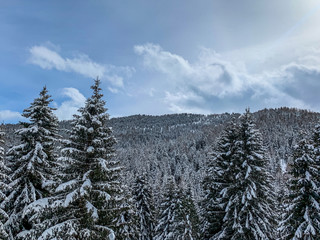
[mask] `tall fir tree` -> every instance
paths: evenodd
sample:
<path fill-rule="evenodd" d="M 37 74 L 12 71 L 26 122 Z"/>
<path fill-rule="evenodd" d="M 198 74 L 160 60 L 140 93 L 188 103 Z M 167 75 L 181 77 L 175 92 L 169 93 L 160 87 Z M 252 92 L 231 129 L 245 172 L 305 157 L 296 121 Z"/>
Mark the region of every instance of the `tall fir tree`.
<path fill-rule="evenodd" d="M 318 144 L 304 138 L 297 145 L 294 150 L 293 157 L 293 161 L 290 167 L 290 176 L 288 182 L 289 193 L 287 210 L 280 227 L 282 239 L 289 240 L 314 240 L 320 238 L 320 216 L 319 177 L 320 167 L 316 149 Z M 319 132 L 316 130 L 314 136 L 314 141 L 317 141 Z"/>
<path fill-rule="evenodd" d="M 200 239 L 200 230 L 199 226 L 200 222 L 198 213 L 196 207 L 193 193 L 192 192 L 190 186 L 186 191 L 182 192 L 183 198 L 182 196 L 182 200 L 184 211 L 184 216 L 186 224 L 185 226 L 185 230 L 182 236 L 182 239 L 187 239 L 191 240 L 191 239 L 195 240 Z"/>
<path fill-rule="evenodd" d="M 155 212 L 152 192 L 151 188 L 146 180 L 144 176 L 146 174 L 142 174 L 142 176 L 137 176 L 133 189 L 133 193 L 136 205 L 137 212 L 138 218 L 138 224 L 139 240 L 153 240 L 155 225 Z"/>
<path fill-rule="evenodd" d="M 224 213 L 222 228 L 212 239 L 244 240 L 259 239 L 274 239 L 274 226 L 272 214 L 272 205 L 274 201 L 272 192 L 271 177 L 267 169 L 268 165 L 268 159 L 265 153 L 265 150 L 262 144 L 262 138 L 255 126 L 250 112 L 247 110 L 242 116 L 237 139 L 235 142 L 235 150 L 226 168 L 227 172 L 221 174 L 230 174 L 230 184 L 228 184 L 220 190 L 220 195 L 223 200 L 220 204 Z"/>
<path fill-rule="evenodd" d="M 41 239 L 51 239 L 55 236 L 57 239 L 72 240 L 76 240 L 81 239 L 86 240 L 113 239 L 116 237 L 113 229 L 114 225 L 115 217 L 123 200 L 123 191 L 120 179 L 121 169 L 118 161 L 114 160 L 114 145 L 116 141 L 112 134 L 112 130 L 108 125 L 109 116 L 105 107 L 105 101 L 101 98 L 103 97 L 100 86 L 100 80 L 96 79 L 92 87 L 93 93 L 91 97 L 86 100 L 85 106 L 79 109 L 79 115 L 75 115 L 70 133 L 70 139 L 65 141 L 65 146 L 62 150 L 63 157 L 59 160 L 66 166 L 64 172 L 64 183 L 59 186 L 56 190 L 58 200 L 51 204 L 51 209 L 52 213 L 55 217 L 50 220 L 49 227 L 40 235 Z"/>
<path fill-rule="evenodd" d="M 24 110 L 22 116 L 30 121 L 21 123 L 22 128 L 16 131 L 21 140 L 20 144 L 12 147 L 8 151 L 8 159 L 11 172 L 10 176 L 12 180 L 9 186 L 11 191 L 8 197 L 4 202 L 4 206 L 8 209 L 9 219 L 6 224 L 9 231 L 10 239 L 24 239 L 38 219 L 31 219 L 30 216 L 23 214 L 25 207 L 31 203 L 48 195 L 55 185 L 55 164 L 56 159 L 54 153 L 54 147 L 57 140 L 58 125 L 58 121 L 56 117 L 53 113 L 54 108 L 49 106 L 52 100 L 45 86 L 40 93 L 40 96 L 34 100 L 30 107 Z"/>
<path fill-rule="evenodd" d="M 113 202 L 112 206 L 114 206 L 115 211 L 113 211 L 114 217 L 112 228 L 115 232 L 116 239 L 121 240 L 139 240 L 138 221 L 137 211 L 135 207 L 133 197 L 131 193 L 125 186 L 123 186 L 124 192 L 123 194 L 119 195 L 117 201 Z"/>
<path fill-rule="evenodd" d="M 203 181 L 203 186 L 205 194 L 201 204 L 202 219 L 201 224 L 202 225 L 201 234 L 203 239 L 209 239 L 212 237 L 222 229 L 223 220 L 225 212 L 222 207 L 226 202 L 227 200 L 221 191 L 233 185 L 233 175 L 231 166 L 236 150 L 236 141 L 238 141 L 238 127 L 234 118 L 232 121 L 227 125 L 217 143 L 217 145 L 209 160 L 206 172 L 206 175 Z"/>
<path fill-rule="evenodd" d="M 283 218 L 285 217 L 288 211 L 288 207 L 290 203 L 289 194 L 287 183 L 286 175 L 283 175 L 282 177 L 275 182 L 275 202 L 274 209 L 275 215 L 274 213 L 275 220 L 277 224 L 276 235 L 276 239 L 282 239 L 283 231 L 281 228 Z"/>
<path fill-rule="evenodd" d="M 8 184 L 10 179 L 8 175 L 9 171 L 9 170 L 6 166 L 4 160 L 5 154 L 5 150 L 4 148 L 5 142 L 4 138 L 5 134 L 2 130 L 2 126 L 0 126 L 0 239 L 7 239 L 9 236 L 4 226 L 4 224 L 8 219 L 8 215 L 4 208 L 2 203 L 6 200 L 7 196 L 6 195 L 9 189 L 9 188 Z"/>
<path fill-rule="evenodd" d="M 313 134 L 312 139 L 314 147 L 315 153 L 317 159 L 316 160 L 318 161 L 320 157 L 319 158 L 320 152 L 319 153 L 320 149 L 320 124 L 316 124 Z"/>
<path fill-rule="evenodd" d="M 169 177 L 166 186 L 162 202 L 161 201 L 158 223 L 155 230 L 156 232 L 154 239 L 157 240 L 194 240 L 195 233 L 192 231 L 196 228 L 193 228 L 191 219 L 190 212 L 186 203 L 186 198 L 182 188 L 178 188 L 175 182 L 173 177 Z"/>

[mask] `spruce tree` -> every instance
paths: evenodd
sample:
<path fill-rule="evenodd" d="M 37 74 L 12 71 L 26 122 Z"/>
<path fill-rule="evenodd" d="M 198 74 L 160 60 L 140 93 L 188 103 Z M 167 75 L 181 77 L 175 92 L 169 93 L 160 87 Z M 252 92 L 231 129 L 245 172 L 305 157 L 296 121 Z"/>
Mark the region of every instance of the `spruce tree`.
<path fill-rule="evenodd" d="M 203 186 L 205 195 L 201 205 L 202 217 L 202 224 L 201 234 L 203 239 L 209 239 L 221 230 L 224 216 L 225 213 L 223 207 L 227 200 L 221 191 L 233 185 L 233 175 L 231 166 L 236 150 L 235 144 L 238 139 L 238 127 L 235 119 L 233 119 L 227 126 L 218 140 L 217 145 L 209 160 L 206 171 L 206 175 L 203 181 Z"/>
<path fill-rule="evenodd" d="M 7 196 L 6 195 L 9 188 L 8 184 L 9 180 L 9 178 L 8 174 L 9 170 L 6 166 L 4 160 L 5 153 L 4 144 L 5 143 L 4 138 L 4 133 L 0 126 L 0 239 L 6 239 L 9 237 L 7 232 L 5 228 L 4 227 L 4 223 L 8 220 L 8 216 L 7 212 L 3 208 L 2 203 L 6 200 Z"/>
<path fill-rule="evenodd" d="M 116 209 L 113 214 L 114 214 L 114 218 L 112 226 L 112 229 L 114 229 L 116 237 L 116 239 L 123 240 L 138 240 L 139 238 L 137 212 L 135 207 L 133 198 L 130 192 L 123 186 L 122 188 L 124 189 L 124 193 L 117 197 L 121 199 L 121 201 L 117 200 L 114 204 L 114 209 Z"/>
<path fill-rule="evenodd" d="M 185 230 L 182 236 L 182 239 L 191 239 L 195 240 L 200 239 L 199 218 L 195 203 L 192 192 L 190 186 L 186 191 L 182 192 L 183 197 L 182 198 L 183 206 L 184 210 L 185 226 Z"/>
<path fill-rule="evenodd" d="M 268 160 L 263 147 L 260 133 L 256 129 L 249 110 L 246 110 L 246 113 L 242 115 L 237 139 L 235 142 L 235 150 L 230 159 L 227 172 L 221 174 L 230 174 L 230 182 L 220 192 L 221 199 L 225 199 L 220 204 L 224 213 L 222 228 L 212 239 L 248 240 L 255 239 L 274 239 L 272 211 L 271 205 L 274 203 L 273 199 L 271 183 L 271 177 L 267 169 L 268 164 Z"/>
<path fill-rule="evenodd" d="M 159 218 L 158 223 L 155 230 L 156 234 L 154 238 L 156 240 L 194 240 L 193 226 L 191 221 L 190 212 L 186 205 L 186 198 L 183 192 L 182 188 L 178 188 L 173 178 L 171 176 L 168 180 L 164 194 L 163 199 L 160 206 Z"/>
<path fill-rule="evenodd" d="M 316 124 L 313 134 L 312 139 L 314 147 L 315 153 L 317 160 L 320 160 L 318 159 L 320 154 L 320 152 L 319 154 L 320 148 L 320 124 Z"/>
<path fill-rule="evenodd" d="M 139 240 L 152 240 L 153 238 L 155 226 L 155 212 L 152 194 L 151 188 L 142 173 L 142 176 L 138 176 L 136 179 L 133 190 L 134 199 L 135 199 L 138 218 L 138 224 Z"/>
<path fill-rule="evenodd" d="M 52 101 L 45 86 L 40 93 L 40 96 L 33 101 L 30 107 L 24 110 L 22 116 L 29 120 L 29 122 L 21 122 L 22 128 L 15 132 L 20 137 L 21 143 L 8 149 L 8 159 L 11 172 L 10 176 L 12 180 L 10 184 L 11 191 L 8 197 L 4 202 L 4 206 L 8 209 L 9 219 L 6 224 L 9 230 L 10 239 L 25 239 L 29 232 L 39 220 L 31 218 L 29 215 L 24 214 L 25 207 L 33 202 L 50 194 L 55 184 L 55 163 L 56 159 L 54 153 L 54 148 L 57 137 L 58 121 L 56 117 L 53 113 L 54 108 L 48 106 Z"/>
<path fill-rule="evenodd" d="M 320 209 L 319 204 L 320 200 L 319 193 L 319 170 L 320 172 L 319 161 L 316 156 L 318 150 L 315 151 L 316 144 L 313 141 L 302 139 L 294 149 L 293 157 L 293 161 L 290 167 L 290 177 L 288 181 L 288 185 L 289 191 L 287 212 L 286 213 L 280 227 L 282 238 L 286 240 L 292 239 L 299 240 L 314 240 L 320 238 Z M 318 131 L 316 131 L 314 135 L 314 140 L 317 140 Z"/>
<path fill-rule="evenodd" d="M 63 157 L 59 160 L 66 166 L 64 170 L 64 183 L 59 186 L 56 190 L 58 200 L 51 204 L 51 210 L 54 217 L 49 224 L 49 226 L 41 235 L 41 239 L 50 239 L 54 237 L 58 239 L 71 240 L 76 240 L 81 239 L 85 240 L 114 239 L 115 235 L 113 228 L 116 214 L 123 199 L 123 191 L 120 180 L 121 168 L 118 161 L 114 160 L 114 145 L 116 141 L 112 134 L 112 130 L 108 125 L 109 116 L 105 107 L 105 101 L 101 98 L 103 97 L 100 86 L 100 80 L 96 79 L 92 87 L 93 93 L 91 97 L 86 100 L 85 106 L 79 109 L 79 115 L 75 115 L 70 133 L 70 139 L 65 141 L 65 145 L 62 151 Z"/>
<path fill-rule="evenodd" d="M 275 204 L 274 209 L 275 215 L 274 213 L 275 220 L 277 223 L 276 235 L 276 239 L 282 239 L 283 235 L 282 225 L 282 221 L 288 212 L 288 207 L 290 203 L 288 188 L 287 183 L 286 176 L 282 176 L 281 179 L 277 180 L 275 188 Z"/>

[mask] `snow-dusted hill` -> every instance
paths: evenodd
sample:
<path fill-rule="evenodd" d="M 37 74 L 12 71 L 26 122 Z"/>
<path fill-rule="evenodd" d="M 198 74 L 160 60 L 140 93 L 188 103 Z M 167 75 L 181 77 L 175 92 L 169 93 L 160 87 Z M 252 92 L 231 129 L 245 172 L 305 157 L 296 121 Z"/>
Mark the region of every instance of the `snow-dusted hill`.
<path fill-rule="evenodd" d="M 133 182 L 133 177 L 144 172 L 148 175 L 149 180 L 153 185 L 154 189 L 162 189 L 163 180 L 172 175 L 183 184 L 190 185 L 198 198 L 201 194 L 201 189 L 200 185 L 202 180 L 207 161 L 219 135 L 227 122 L 234 118 L 238 118 L 240 114 L 233 114 L 226 113 L 222 114 L 207 115 L 191 114 L 177 114 L 157 116 L 137 115 L 127 117 L 113 118 L 109 121 L 117 141 L 117 157 L 122 163 L 126 169 L 124 178 L 129 184 Z M 257 126 L 262 134 L 264 143 L 270 156 L 271 162 L 270 166 L 274 174 L 278 176 L 285 167 L 285 164 L 290 160 L 292 149 L 302 134 L 310 134 L 320 118 L 320 113 L 311 112 L 306 110 L 284 108 L 278 109 L 266 109 L 253 113 Z M 10 145 L 17 141 L 13 132 L 20 126 L 9 124 L 5 126 L 7 145 Z M 60 123 L 61 131 L 61 135 L 65 136 L 63 129 L 68 129 L 70 124 L 67 120 Z"/>

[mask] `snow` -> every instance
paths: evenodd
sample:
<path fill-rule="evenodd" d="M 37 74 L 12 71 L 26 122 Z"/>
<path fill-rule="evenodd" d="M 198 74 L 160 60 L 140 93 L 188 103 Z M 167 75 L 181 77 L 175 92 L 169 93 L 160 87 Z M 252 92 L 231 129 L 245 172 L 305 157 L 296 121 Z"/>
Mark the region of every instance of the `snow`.
<path fill-rule="evenodd" d="M 86 203 L 86 207 L 89 214 L 91 211 L 91 215 L 94 220 L 98 220 L 99 218 L 97 209 L 88 201 Z"/>
<path fill-rule="evenodd" d="M 28 235 L 29 231 L 25 230 L 26 231 L 23 231 L 18 234 L 17 233 L 17 238 L 23 239 L 27 239 L 26 238 Z"/>
<path fill-rule="evenodd" d="M 305 173 L 306 180 L 309 181 L 310 181 L 311 176 L 309 172 L 307 170 Z"/>
<path fill-rule="evenodd" d="M 84 175 L 83 174 L 82 181 L 84 181 L 88 178 L 89 174 L 93 171 L 91 170 L 87 171 Z"/>
<path fill-rule="evenodd" d="M 89 146 L 87 149 L 87 152 L 90 153 L 94 152 L 94 147 L 93 146 Z"/>
<path fill-rule="evenodd" d="M 24 210 L 22 216 L 28 215 L 31 212 L 38 212 L 49 206 L 49 203 L 48 198 L 43 198 L 38 200 L 37 200 L 28 205 Z"/>
<path fill-rule="evenodd" d="M 50 239 L 52 240 L 56 238 L 52 238 L 56 232 L 62 232 L 62 229 L 66 229 L 64 228 L 68 227 L 68 235 L 72 235 L 77 233 L 76 229 L 74 229 L 73 225 L 73 220 L 69 220 L 62 223 L 60 223 L 52 227 L 51 227 L 44 231 L 38 239 L 39 240 L 45 240 Z"/>
<path fill-rule="evenodd" d="M 77 194 L 77 190 L 72 191 L 74 192 L 69 193 L 66 197 L 65 201 L 64 202 L 64 207 L 68 207 L 70 203 L 72 203 L 75 197 L 76 195 L 77 197 L 78 192 Z"/>
<path fill-rule="evenodd" d="M 108 171 L 110 169 L 107 168 L 106 161 L 105 159 L 100 158 L 99 160 L 99 164 L 104 171 Z"/>
<path fill-rule="evenodd" d="M 91 183 L 90 179 L 86 179 L 84 183 L 82 185 L 80 189 L 80 195 L 83 196 L 87 194 L 87 190 L 90 189 L 91 189 L 92 186 Z"/>
<path fill-rule="evenodd" d="M 249 175 L 251 172 L 252 171 L 250 166 L 248 166 L 246 173 L 245 178 L 246 180 L 249 176 Z"/>
<path fill-rule="evenodd" d="M 286 173 L 287 167 L 287 165 L 284 159 L 280 159 L 280 166 L 283 174 Z"/>
<path fill-rule="evenodd" d="M 115 240 L 116 239 L 116 235 L 115 237 L 114 232 L 111 232 L 108 237 L 109 237 L 109 240 Z"/>
<path fill-rule="evenodd" d="M 43 180 L 42 183 L 42 188 L 46 188 L 54 185 L 56 182 L 52 180 Z"/>
<path fill-rule="evenodd" d="M 108 201 L 112 198 L 111 197 L 107 192 L 99 191 L 98 191 L 101 197 L 104 197 L 105 200 Z"/>
<path fill-rule="evenodd" d="M 78 180 L 72 179 L 74 180 L 71 180 L 67 182 L 61 184 L 57 187 L 55 191 L 56 193 L 59 192 L 64 191 L 68 189 L 70 189 L 78 183 Z"/>

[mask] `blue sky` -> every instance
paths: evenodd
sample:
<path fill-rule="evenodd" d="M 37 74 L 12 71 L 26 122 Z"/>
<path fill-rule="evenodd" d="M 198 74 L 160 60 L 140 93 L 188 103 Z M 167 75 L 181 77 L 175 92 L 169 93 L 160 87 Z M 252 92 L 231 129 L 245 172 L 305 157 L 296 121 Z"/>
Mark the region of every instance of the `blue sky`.
<path fill-rule="evenodd" d="M 286 106 L 310 109 L 316 111 L 320 111 L 320 3 L 315 0 L 270 0 L 266 1 L 244 0 L 214 0 L 208 1 L 174 0 L 150 1 L 146 0 L 126 1 L 95 0 L 89 1 L 64 0 L 46 1 L 0 0 L 0 121 L 6 123 L 20 120 L 20 114 L 38 95 L 43 86 L 47 86 L 54 100 L 53 105 L 58 109 L 56 113 L 61 120 L 70 118 L 91 93 L 89 88 L 96 76 L 100 76 L 110 116 L 123 116 L 135 114 L 159 114 L 189 112 L 205 114 L 227 112 L 242 112 L 248 106 L 254 111 L 265 108 Z"/>

